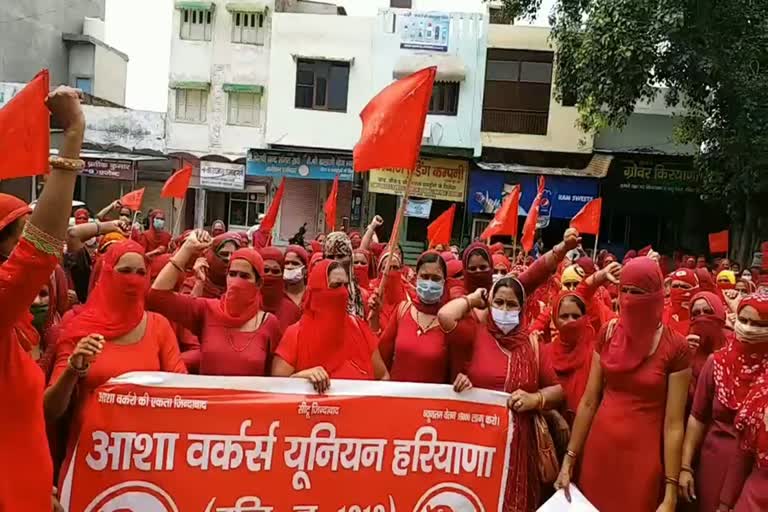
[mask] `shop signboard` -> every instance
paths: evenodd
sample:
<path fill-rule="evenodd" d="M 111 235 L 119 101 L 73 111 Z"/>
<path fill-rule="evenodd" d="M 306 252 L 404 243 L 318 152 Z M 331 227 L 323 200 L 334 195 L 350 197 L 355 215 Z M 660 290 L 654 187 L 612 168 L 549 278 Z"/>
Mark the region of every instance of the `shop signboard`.
<path fill-rule="evenodd" d="M 123 181 L 135 182 L 135 171 L 132 160 L 121 160 L 90 158 L 83 158 L 85 165 L 81 173 L 84 176 L 102 178 L 106 178 Z"/>
<path fill-rule="evenodd" d="M 200 185 L 205 188 L 225 190 L 240 191 L 244 190 L 245 184 L 245 166 L 241 164 L 224 163 L 207 161 L 200 161 Z"/>
<path fill-rule="evenodd" d="M 440 13 L 421 13 L 405 12 L 398 14 L 399 31 L 401 40 L 400 47 L 406 49 L 441 52 L 448 52 L 449 36 L 451 17 Z"/>
<path fill-rule="evenodd" d="M 434 158 L 420 158 L 413 178 L 410 197 L 457 202 L 464 202 L 467 179 L 469 173 L 467 160 Z M 370 171 L 369 182 L 369 192 L 396 195 L 404 195 L 407 179 L 407 172 L 400 169 L 379 169 Z"/>
<path fill-rule="evenodd" d="M 283 177 L 301 179 L 332 180 L 338 175 L 340 181 L 353 181 L 353 162 L 351 156 L 317 153 L 311 153 L 256 150 L 249 150 L 246 168 L 246 172 L 248 176 L 268 177 L 278 179 Z"/>
<path fill-rule="evenodd" d="M 617 189 L 624 191 L 644 191 L 674 193 L 698 193 L 701 176 L 692 166 L 691 158 L 681 159 L 662 157 L 651 155 L 638 155 L 615 159 L 608 179 Z"/>

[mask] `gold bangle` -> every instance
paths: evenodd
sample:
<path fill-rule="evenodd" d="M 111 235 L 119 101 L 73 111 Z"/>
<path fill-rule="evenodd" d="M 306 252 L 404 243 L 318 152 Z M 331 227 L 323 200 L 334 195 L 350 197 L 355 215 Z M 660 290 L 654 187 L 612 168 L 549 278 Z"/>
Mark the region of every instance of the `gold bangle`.
<path fill-rule="evenodd" d="M 465 295 L 461 297 L 466 301 L 469 311 L 473 311 L 471 310 L 474 309 L 470 300 L 468 296 L 466 295 Z"/>
<path fill-rule="evenodd" d="M 180 273 L 184 274 L 185 272 L 183 268 L 176 262 L 171 258 L 170 260 L 169 258 L 169 263 Z"/>
<path fill-rule="evenodd" d="M 577 460 L 577 453 L 572 450 L 567 450 L 565 455 L 575 460 L 576 458 Z"/>
<path fill-rule="evenodd" d="M 694 471 L 691 467 L 687 466 L 682 466 L 680 471 L 690 473 L 692 476 L 694 473 Z"/>
<path fill-rule="evenodd" d="M 90 363 L 86 363 L 85 367 L 79 368 L 73 364 L 71 355 L 68 360 L 68 364 L 69 368 L 73 370 L 81 378 L 86 376 L 90 367 Z"/>
<path fill-rule="evenodd" d="M 22 236 L 22 237 L 30 243 L 37 249 L 42 252 L 60 258 L 62 258 L 64 242 L 61 240 L 45 232 L 30 222 L 26 222 Z"/>
<path fill-rule="evenodd" d="M 668 484 L 675 485 L 675 486 L 679 485 L 679 479 L 667 476 L 665 476 L 665 483 Z"/>
<path fill-rule="evenodd" d="M 539 396 L 539 404 L 538 408 L 539 410 L 543 410 L 545 406 L 546 403 L 546 399 L 543 393 L 544 392 L 538 391 L 537 393 Z"/>
<path fill-rule="evenodd" d="M 49 163 L 52 168 L 69 171 L 80 171 L 85 167 L 85 162 L 81 159 L 73 159 L 65 158 L 58 156 L 50 156 L 49 159 Z"/>

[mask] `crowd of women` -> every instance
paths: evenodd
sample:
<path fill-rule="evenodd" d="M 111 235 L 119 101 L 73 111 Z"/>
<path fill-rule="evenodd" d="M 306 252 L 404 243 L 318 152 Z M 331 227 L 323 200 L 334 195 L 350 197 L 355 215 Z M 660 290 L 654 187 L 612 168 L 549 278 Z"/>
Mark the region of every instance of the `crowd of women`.
<path fill-rule="evenodd" d="M 0 380 L 0 407 L 7 413 L 0 425 L 0 510 L 47 510 L 58 506 L 51 487 L 67 466 L 89 396 L 108 379 L 135 370 L 224 375 L 290 377 L 309 380 L 319 394 L 331 389 L 335 379 L 386 380 L 452 385 L 458 394 L 474 386 L 507 393 L 515 430 L 509 456 L 503 511 L 532 512 L 555 490 L 574 483 L 601 512 L 768 511 L 768 295 L 757 293 L 751 274 L 738 278 L 724 261 L 714 273 L 702 262 L 686 256 L 675 269 L 654 251 L 629 252 L 620 265 L 612 254 L 602 253 L 594 261 L 580 252 L 580 234 L 569 228 L 560 243 L 536 259 L 511 261 L 500 244 L 473 243 L 460 254 L 457 247 L 436 247 L 423 253 L 411 268 L 398 247 L 379 243 L 375 232 L 384 221 L 377 216 L 363 234 L 334 232 L 319 236 L 308 246 L 273 247 L 262 233 L 252 240 L 215 222 L 210 231 L 188 231 L 174 239 L 165 228 L 163 213 L 154 210 L 146 232 L 131 230 L 131 211 L 117 203 L 101 214 L 118 218 L 94 223 L 81 211 L 67 227 L 85 123 L 76 91 L 62 87 L 49 96 L 48 106 L 64 130 L 64 140 L 34 212 L 20 199 L 0 193 L 0 301 Z"/>

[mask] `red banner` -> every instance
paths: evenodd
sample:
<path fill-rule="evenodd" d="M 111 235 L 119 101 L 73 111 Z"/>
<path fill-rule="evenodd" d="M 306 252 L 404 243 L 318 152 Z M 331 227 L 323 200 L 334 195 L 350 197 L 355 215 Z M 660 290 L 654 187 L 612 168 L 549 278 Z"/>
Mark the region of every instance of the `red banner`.
<path fill-rule="evenodd" d="M 479 389 L 456 395 L 449 386 L 334 380 L 328 395 L 315 396 L 306 380 L 270 378 L 223 378 L 138 372 L 112 380 L 95 393 L 62 487 L 62 503 L 65 509 L 87 512 L 118 511 L 165 512 L 394 512 L 501 512 L 512 428 L 504 394 Z"/>

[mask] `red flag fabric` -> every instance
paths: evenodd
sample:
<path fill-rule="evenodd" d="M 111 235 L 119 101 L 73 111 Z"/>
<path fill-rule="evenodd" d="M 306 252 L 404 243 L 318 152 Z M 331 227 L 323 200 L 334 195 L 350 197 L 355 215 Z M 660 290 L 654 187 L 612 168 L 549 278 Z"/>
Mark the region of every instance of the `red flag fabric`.
<path fill-rule="evenodd" d="M 285 178 L 283 177 L 267 212 L 262 220 L 259 229 L 262 232 L 270 233 L 274 227 L 280 207 L 281 202 L 284 194 L 285 184 Z"/>
<path fill-rule="evenodd" d="M 354 171 L 359 172 L 379 168 L 390 168 L 415 170 L 419 155 L 426 117 L 432 93 L 437 68 L 433 66 L 422 70 L 394 82 L 385 88 L 367 104 L 360 115 L 363 126 L 361 137 L 353 151 Z"/>
<path fill-rule="evenodd" d="M 192 176 L 192 166 L 188 164 L 177 171 L 167 180 L 162 189 L 161 193 L 161 197 L 166 198 L 184 199 Z"/>
<path fill-rule="evenodd" d="M 521 240 L 521 244 L 525 253 L 531 252 L 534 244 L 534 238 L 539 215 L 540 206 L 545 186 L 545 178 L 541 175 L 539 178 L 537 195 L 536 195 L 526 218 L 523 229 L 523 234 Z"/>
<path fill-rule="evenodd" d="M 592 200 L 583 207 L 572 219 L 570 223 L 570 227 L 575 229 L 581 233 L 597 235 L 600 229 L 601 220 L 602 198 L 599 197 Z"/>
<path fill-rule="evenodd" d="M 488 240 L 493 236 L 498 235 L 508 235 L 513 237 L 517 236 L 518 226 L 518 218 L 519 204 L 521 192 L 520 186 L 516 185 L 511 192 L 505 198 L 501 206 L 488 226 L 480 236 L 481 239 Z"/>
<path fill-rule="evenodd" d="M 45 103 L 49 90 L 49 74 L 47 69 L 40 72 L 0 110 L 0 179 L 7 179 L 45 174 L 48 170 L 48 162 L 50 146 L 50 113 Z"/>
<path fill-rule="evenodd" d="M 139 210 L 141 206 L 143 199 L 145 188 L 142 188 L 137 190 L 130 192 L 124 195 L 120 200 L 120 204 L 134 211 Z"/>
<path fill-rule="evenodd" d="M 709 248 L 711 254 L 727 254 L 729 249 L 729 233 L 728 229 L 723 231 L 709 234 Z"/>
<path fill-rule="evenodd" d="M 455 213 L 456 208 L 456 204 L 453 204 L 430 224 L 427 229 L 428 239 L 430 248 L 434 247 L 439 244 L 446 245 L 450 244 L 451 237 Z"/>
<path fill-rule="evenodd" d="M 334 179 L 331 191 L 324 206 L 326 229 L 328 233 L 335 231 L 336 223 L 337 209 L 338 187 L 339 175 L 337 174 Z"/>

